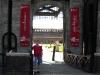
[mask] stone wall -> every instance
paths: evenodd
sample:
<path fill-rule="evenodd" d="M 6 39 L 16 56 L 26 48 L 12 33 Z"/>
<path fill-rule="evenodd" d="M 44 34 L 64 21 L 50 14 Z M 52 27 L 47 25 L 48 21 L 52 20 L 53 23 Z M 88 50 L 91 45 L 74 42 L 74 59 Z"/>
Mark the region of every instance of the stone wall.
<path fill-rule="evenodd" d="M 100 0 L 98 0 L 98 18 L 97 23 L 98 21 L 97 26 L 97 40 L 96 53 L 94 53 L 94 60 L 95 68 L 95 72 L 100 74 Z"/>
<path fill-rule="evenodd" d="M 98 0 L 98 19 L 97 23 L 98 21 L 97 28 L 97 47 L 96 45 L 97 48 L 96 52 L 99 53 L 100 53 L 100 0 Z"/>
<path fill-rule="evenodd" d="M 17 37 L 17 51 L 20 52 L 29 52 L 31 45 L 31 37 L 30 40 L 30 46 L 27 46 L 23 47 L 25 46 L 20 46 L 20 16 L 21 4 L 30 4 L 31 7 L 31 0 L 12 0 L 12 8 L 13 6 L 12 11 L 12 31 Z M 32 20 L 32 16 L 30 15 L 30 38 L 32 35 L 31 31 L 32 33 L 32 23 L 31 25 Z M 31 14 L 31 10 L 30 9 L 30 14 Z"/>
<path fill-rule="evenodd" d="M 30 19 L 31 17 L 30 26 L 31 24 L 30 31 L 31 33 L 30 34 L 32 38 L 33 33 L 32 35 L 32 29 L 31 31 L 32 27 L 32 17 L 34 16 L 34 12 L 40 8 L 38 7 L 40 7 L 47 4 L 55 5 L 61 8 L 61 10 L 65 12 L 64 17 L 65 15 L 64 22 L 64 27 L 66 27 L 65 33 L 66 39 L 64 40 L 69 40 L 64 43 L 67 45 L 67 48 L 64 49 L 68 49 L 74 53 L 79 54 L 81 53 L 81 37 L 82 39 L 81 34 L 82 36 L 81 32 L 82 34 L 81 29 L 82 21 L 81 17 L 82 19 L 82 13 L 81 15 L 82 9 L 82 0 L 70 0 L 70 5 L 68 1 L 65 2 L 59 1 L 58 2 L 50 0 L 49 1 L 43 0 L 39 0 L 32 2 L 34 1 L 28 0 L 12 0 L 12 8 L 13 6 L 12 11 L 12 31 L 17 37 L 17 51 L 20 52 L 28 52 L 30 48 L 30 46 L 28 47 L 24 47 L 20 46 L 19 42 L 20 44 L 20 14 L 21 4 L 31 4 L 32 7 L 31 8 L 30 14 L 31 12 Z M 80 9 L 80 43 L 79 47 L 70 47 L 70 16 L 69 18 L 70 14 L 70 8 L 72 7 L 79 7 Z M 8 22 L 8 1 L 4 0 L 2 0 L 2 5 L 3 9 L 1 9 L 0 10 L 2 10 L 2 15 L 0 19 L 1 20 L 0 23 L 2 22 L 1 28 L 3 29 L 0 29 L 1 31 L 1 37 L 7 32 Z M 36 3 L 37 4 L 32 4 L 32 3 Z M 31 39 L 32 40 L 31 38 L 30 43 L 31 43 Z"/>
<path fill-rule="evenodd" d="M 31 46 L 30 48 L 31 44 L 30 45 L 30 46 L 24 47 L 20 46 L 20 36 L 19 38 L 20 34 L 20 14 L 21 4 L 30 4 L 31 6 L 31 0 L 12 0 L 12 23 L 11 21 L 12 25 L 12 32 L 16 35 L 17 39 L 17 52 L 22 53 L 29 53 Z M 28 68 L 28 70 L 30 66 L 30 56 L 26 57 L 24 56 L 20 57 L 16 56 L 17 57 L 7 57 L 8 61 L 7 59 L 7 65 L 10 65 L 6 67 L 10 69 L 6 70 L 8 71 L 8 70 L 13 72 L 11 73 L 10 71 L 9 73 L 7 72 L 8 75 L 17 75 L 15 74 L 19 75 L 19 73 L 24 74 L 22 73 L 21 72 L 24 71 L 27 75 L 29 74 L 29 70 L 28 71 L 26 69 Z M 2 53 L 2 38 L 4 34 L 8 32 L 8 14 L 9 16 L 8 11 L 8 3 L 9 5 L 8 1 L 10 0 L 0 0 L 0 53 Z M 32 20 L 32 16 L 30 14 L 30 35 L 32 35 L 32 26 L 31 24 Z M 11 70 L 15 69 L 16 65 L 19 65 L 17 66 L 16 70 L 18 70 L 16 73 L 16 74 Z M 6 39 L 8 39 L 7 36 L 4 43 L 7 45 L 8 40 Z M 0 64 L 0 66 L 2 61 L 2 57 L 0 54 L 0 62 L 1 60 Z M 14 40 L 12 37 L 12 46 L 14 42 L 13 40 Z M 3 67 L 0 67 L 0 71 L 1 69 Z M 8 53 L 8 49 L 6 49 L 7 51 Z M 21 61 L 21 62 L 19 61 L 20 59 Z M 16 64 L 15 66 L 14 63 Z M 19 64 L 24 64 L 22 65 Z M 26 65 L 27 67 L 25 67 Z M 18 71 L 20 70 L 20 72 Z M 31 14 L 31 11 L 30 12 Z M 31 40 L 30 41 L 31 43 Z M 5 62 L 5 59 L 4 60 Z"/>
<path fill-rule="evenodd" d="M 1 7 L 2 9 L 1 4 L 1 0 L 0 1 L 0 27 L 1 29 L 2 25 L 2 19 L 1 21 L 2 15 L 1 17 L 2 13 L 1 11 L 2 11 Z M 1 40 L 0 41 L 0 54 L 2 50 L 2 44 Z M 2 30 L 0 29 L 0 40 L 1 39 L 2 39 Z M 0 59 L 1 61 L 1 57 L 0 55 Z"/>
<path fill-rule="evenodd" d="M 32 30 L 32 19 L 34 15 L 34 14 L 39 8 L 39 7 L 49 4 L 57 6 L 61 8 L 61 9 L 64 13 L 64 21 L 63 19 L 64 23 L 63 21 L 64 27 L 64 45 L 65 49 L 64 47 L 65 51 L 64 49 L 65 52 L 69 50 L 70 51 L 73 53 L 77 54 L 81 54 L 82 42 L 82 10 L 83 0 L 70 0 L 70 3 L 69 1 L 63 2 L 62 1 L 62 0 L 61 1 L 45 0 L 12 0 L 12 31 L 17 37 L 17 51 L 21 53 L 25 52 L 25 53 L 29 52 L 29 51 L 31 47 L 31 45 L 27 47 L 24 47 L 20 46 L 20 14 L 21 4 L 29 4 L 31 5 L 31 9 L 30 14 L 31 12 L 30 19 L 31 17 L 30 24 L 30 33 L 31 37 L 30 44 L 32 41 L 32 34 L 33 36 L 32 32 L 33 28 Z M 79 47 L 71 47 L 70 44 L 70 8 L 72 8 L 73 7 L 77 7 L 81 10 L 79 11 L 80 13 L 80 23 L 79 21 L 80 25 L 80 43 Z M 10 0 L 0 0 L 0 40 L 1 38 L 0 43 L 0 53 L 2 50 L 2 36 L 6 33 L 8 29 L 7 30 L 8 26 L 8 1 Z M 99 53 L 100 53 L 100 24 L 99 26 L 100 22 L 100 1 L 98 0 L 98 18 L 97 33 L 97 48 L 96 52 Z M 98 63 L 96 64 L 100 64 L 98 60 Z M 7 43 L 7 41 L 4 42 Z M 99 59 L 99 58 L 100 57 L 96 58 Z M 17 63 L 19 63 L 18 61 Z"/>
<path fill-rule="evenodd" d="M 30 54 L 28 53 L 7 53 L 6 56 L 6 63 L 7 61 L 6 66 L 6 75 L 29 75 L 30 73 Z"/>
<path fill-rule="evenodd" d="M 69 46 L 68 44 L 70 52 L 75 54 L 79 54 L 79 56 L 82 52 L 82 48 L 81 50 L 82 46 L 82 12 L 83 8 L 82 10 L 83 2 L 83 0 L 70 0 L 70 4 L 69 13 L 70 16 L 70 8 L 79 8 L 79 28 L 80 26 L 79 30 L 80 28 L 79 32 L 79 36 L 80 34 L 79 39 L 79 46 L 77 47 L 70 46 L 70 18 L 69 19 L 69 24 L 66 26 L 68 26 L 68 30 L 69 34 L 68 32 L 69 35 L 66 36 L 69 38 L 68 42 Z"/>
<path fill-rule="evenodd" d="M 0 1 L 0 28 L 3 26 L 1 26 L 2 24 L 2 19 L 1 21 L 2 15 L 1 17 L 2 13 L 1 11 L 2 11 L 1 7 L 2 9 L 1 4 L 1 0 Z M 2 48 L 1 47 L 2 47 L 1 44 L 2 44 L 1 41 L 2 40 L 0 40 L 0 53 Z M 1 33 L 2 32 L 1 29 L 0 29 L 0 39 L 1 39 L 3 39 L 1 37 L 2 36 Z"/>
<path fill-rule="evenodd" d="M 0 40 L 1 38 L 0 43 L 0 52 L 2 52 L 2 39 L 3 35 L 7 32 L 8 22 L 8 1 L 2 0 L 0 0 Z M 6 40 L 5 43 L 7 43 Z"/>
<path fill-rule="evenodd" d="M 31 45 L 30 46 L 24 47 L 20 46 L 20 14 L 21 4 L 30 4 L 31 6 L 31 0 L 12 0 L 12 23 L 11 21 L 12 25 L 12 33 L 14 33 L 16 35 L 17 39 L 17 51 L 20 52 L 29 52 L 30 48 Z M 8 11 L 8 3 L 9 5 L 8 1 L 10 0 L 0 0 L 0 39 L 2 39 L 3 35 L 8 32 L 8 14 L 9 16 Z M 30 14 L 30 35 L 33 35 L 32 34 L 32 22 L 31 24 L 32 20 L 32 16 Z M 0 40 L 0 53 L 2 49 L 2 40 Z M 6 37 L 5 44 L 7 44 L 7 39 Z M 14 40 L 12 37 L 12 45 L 14 42 L 13 40 Z M 30 39 L 30 44 L 31 44 L 31 40 Z M 33 36 L 29 36 L 31 37 Z M 31 11 L 30 12 L 31 14 Z"/>
<path fill-rule="evenodd" d="M 94 72 L 100 74 L 100 53 L 95 53 L 94 56 L 94 60 L 95 58 L 94 62 L 95 66 L 94 64 Z"/>

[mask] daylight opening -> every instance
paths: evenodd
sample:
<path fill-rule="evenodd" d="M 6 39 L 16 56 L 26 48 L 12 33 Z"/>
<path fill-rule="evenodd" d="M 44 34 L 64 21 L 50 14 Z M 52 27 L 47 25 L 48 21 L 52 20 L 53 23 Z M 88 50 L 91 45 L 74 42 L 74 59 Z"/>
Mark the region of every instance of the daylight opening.
<path fill-rule="evenodd" d="M 44 55 L 48 56 L 49 59 L 47 60 L 46 61 L 47 64 L 47 61 L 52 61 L 52 54 L 54 46 L 55 46 L 55 52 L 62 52 L 60 55 L 61 56 L 57 56 L 58 54 L 55 55 L 55 59 L 58 61 L 62 61 L 63 62 L 63 12 L 61 11 L 60 10 L 58 7 L 50 5 L 46 5 L 44 6 L 39 8 L 38 11 L 36 11 L 35 15 L 33 17 L 33 41 L 32 41 L 34 46 L 35 42 L 35 41 L 39 41 L 39 44 L 42 45 L 43 49 L 45 49 L 51 51 L 51 52 L 50 56 L 49 56 L 45 54 Z M 46 59 L 44 58 L 43 58 L 44 60 Z"/>

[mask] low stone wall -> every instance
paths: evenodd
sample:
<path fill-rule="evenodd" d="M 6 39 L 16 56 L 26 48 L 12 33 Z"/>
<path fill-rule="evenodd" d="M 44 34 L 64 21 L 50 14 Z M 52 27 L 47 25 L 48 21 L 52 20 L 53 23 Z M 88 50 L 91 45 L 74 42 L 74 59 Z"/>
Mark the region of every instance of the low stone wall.
<path fill-rule="evenodd" d="M 100 74 L 100 53 L 94 53 L 94 60 L 95 58 L 94 62 L 95 68 L 95 72 Z"/>
<path fill-rule="evenodd" d="M 29 75 L 30 73 L 30 54 L 28 53 L 7 53 L 6 56 L 6 75 Z"/>

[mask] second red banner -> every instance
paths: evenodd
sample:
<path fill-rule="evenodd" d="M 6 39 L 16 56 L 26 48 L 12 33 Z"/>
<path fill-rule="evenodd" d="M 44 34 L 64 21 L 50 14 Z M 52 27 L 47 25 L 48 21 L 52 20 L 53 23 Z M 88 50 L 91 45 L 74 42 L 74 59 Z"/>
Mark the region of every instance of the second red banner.
<path fill-rule="evenodd" d="M 73 46 L 79 46 L 79 34 L 80 36 L 79 31 L 79 8 L 71 8 L 71 17 L 70 21 L 71 19 L 70 26 L 70 34 L 71 32 L 70 37 L 70 45 Z"/>

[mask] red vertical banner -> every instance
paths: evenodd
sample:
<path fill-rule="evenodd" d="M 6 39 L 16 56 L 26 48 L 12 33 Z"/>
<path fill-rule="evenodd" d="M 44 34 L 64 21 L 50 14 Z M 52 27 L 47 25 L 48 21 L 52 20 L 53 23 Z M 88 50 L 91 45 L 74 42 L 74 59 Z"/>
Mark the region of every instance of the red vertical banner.
<path fill-rule="evenodd" d="M 30 44 L 30 5 L 28 4 L 23 4 L 21 5 L 20 18 L 20 45 L 23 46 L 29 46 Z"/>
<path fill-rule="evenodd" d="M 70 45 L 73 46 L 79 46 L 79 34 L 80 36 L 79 31 L 79 8 L 71 8 L 71 17 L 70 21 L 71 19 L 70 28 L 71 31 L 69 32 L 71 32 L 70 37 Z"/>

